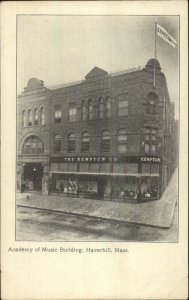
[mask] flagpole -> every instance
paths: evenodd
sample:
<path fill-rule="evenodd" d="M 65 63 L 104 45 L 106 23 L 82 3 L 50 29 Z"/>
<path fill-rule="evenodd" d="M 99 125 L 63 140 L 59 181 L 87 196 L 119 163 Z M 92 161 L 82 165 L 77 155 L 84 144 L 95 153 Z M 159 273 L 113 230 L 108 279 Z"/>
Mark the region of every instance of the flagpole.
<path fill-rule="evenodd" d="M 156 42 L 157 34 L 157 19 L 156 17 L 154 32 L 155 45 L 154 50 L 154 56 L 156 60 L 157 58 L 157 40 Z M 156 73 L 155 75 L 156 71 L 155 64 L 156 61 L 154 59 L 154 77 L 153 84 L 155 88 L 156 75 L 155 77 Z"/>

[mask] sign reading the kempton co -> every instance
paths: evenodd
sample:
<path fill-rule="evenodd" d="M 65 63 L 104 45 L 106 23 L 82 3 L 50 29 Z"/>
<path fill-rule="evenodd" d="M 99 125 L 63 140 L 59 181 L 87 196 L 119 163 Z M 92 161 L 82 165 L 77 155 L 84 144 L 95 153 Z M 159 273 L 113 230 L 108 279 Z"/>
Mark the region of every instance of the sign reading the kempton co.
<path fill-rule="evenodd" d="M 141 157 L 141 162 L 149 162 L 160 163 L 161 161 L 160 157 Z"/>
<path fill-rule="evenodd" d="M 98 163 L 107 162 L 115 162 L 117 161 L 117 157 L 112 157 L 114 156 L 109 157 L 97 156 L 81 156 L 77 157 L 77 156 L 75 157 L 63 157 L 63 161 L 66 163 L 73 162 L 86 162 L 93 163 L 100 162 Z"/>

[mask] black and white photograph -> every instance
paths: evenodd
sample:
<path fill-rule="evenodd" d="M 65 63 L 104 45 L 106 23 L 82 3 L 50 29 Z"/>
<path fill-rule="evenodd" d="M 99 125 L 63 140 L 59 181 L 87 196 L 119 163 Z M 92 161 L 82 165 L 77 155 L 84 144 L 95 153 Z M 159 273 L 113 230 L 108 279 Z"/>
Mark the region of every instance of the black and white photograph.
<path fill-rule="evenodd" d="M 179 182 L 178 171 L 179 167 L 180 89 L 179 63 L 180 59 L 180 16 L 172 15 L 40 15 L 19 14 L 16 21 L 17 98 L 16 102 L 17 112 L 16 142 L 15 241 L 53 242 L 84 242 L 88 241 L 101 242 L 114 241 L 118 242 L 179 243 L 179 205 L 178 188 Z"/>

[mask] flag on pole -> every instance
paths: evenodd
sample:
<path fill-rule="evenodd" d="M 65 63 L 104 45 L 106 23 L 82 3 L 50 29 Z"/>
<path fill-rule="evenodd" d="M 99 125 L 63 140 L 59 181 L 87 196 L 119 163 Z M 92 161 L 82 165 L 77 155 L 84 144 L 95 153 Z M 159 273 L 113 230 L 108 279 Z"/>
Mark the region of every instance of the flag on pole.
<path fill-rule="evenodd" d="M 176 43 L 177 44 L 176 40 L 172 38 L 168 32 L 157 23 L 156 29 L 157 31 L 157 35 L 159 36 L 165 41 L 171 45 L 175 48 Z"/>

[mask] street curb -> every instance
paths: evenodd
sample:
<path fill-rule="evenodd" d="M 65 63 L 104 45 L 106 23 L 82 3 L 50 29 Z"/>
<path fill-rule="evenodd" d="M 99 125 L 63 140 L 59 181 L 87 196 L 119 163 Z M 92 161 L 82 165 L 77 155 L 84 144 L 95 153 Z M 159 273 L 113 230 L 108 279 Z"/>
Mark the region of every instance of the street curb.
<path fill-rule="evenodd" d="M 106 221 L 110 220 L 109 221 L 129 224 L 140 225 L 144 226 L 149 227 L 157 228 L 166 229 L 170 228 L 171 224 L 171 222 L 169 226 L 164 226 L 152 225 L 143 223 L 128 221 L 121 220 L 109 218 L 98 216 L 89 215 L 85 214 L 69 212 L 55 209 L 40 208 L 35 206 L 29 206 L 20 204 L 16 204 L 17 207 L 21 207 L 33 209 L 42 210 L 49 212 L 53 212 L 61 214 L 61 213 L 64 214 L 76 216 L 89 217 L 87 218 L 101 219 Z M 171 221 L 172 223 L 172 219 L 171 217 Z M 173 218 L 173 215 L 172 216 Z"/>

